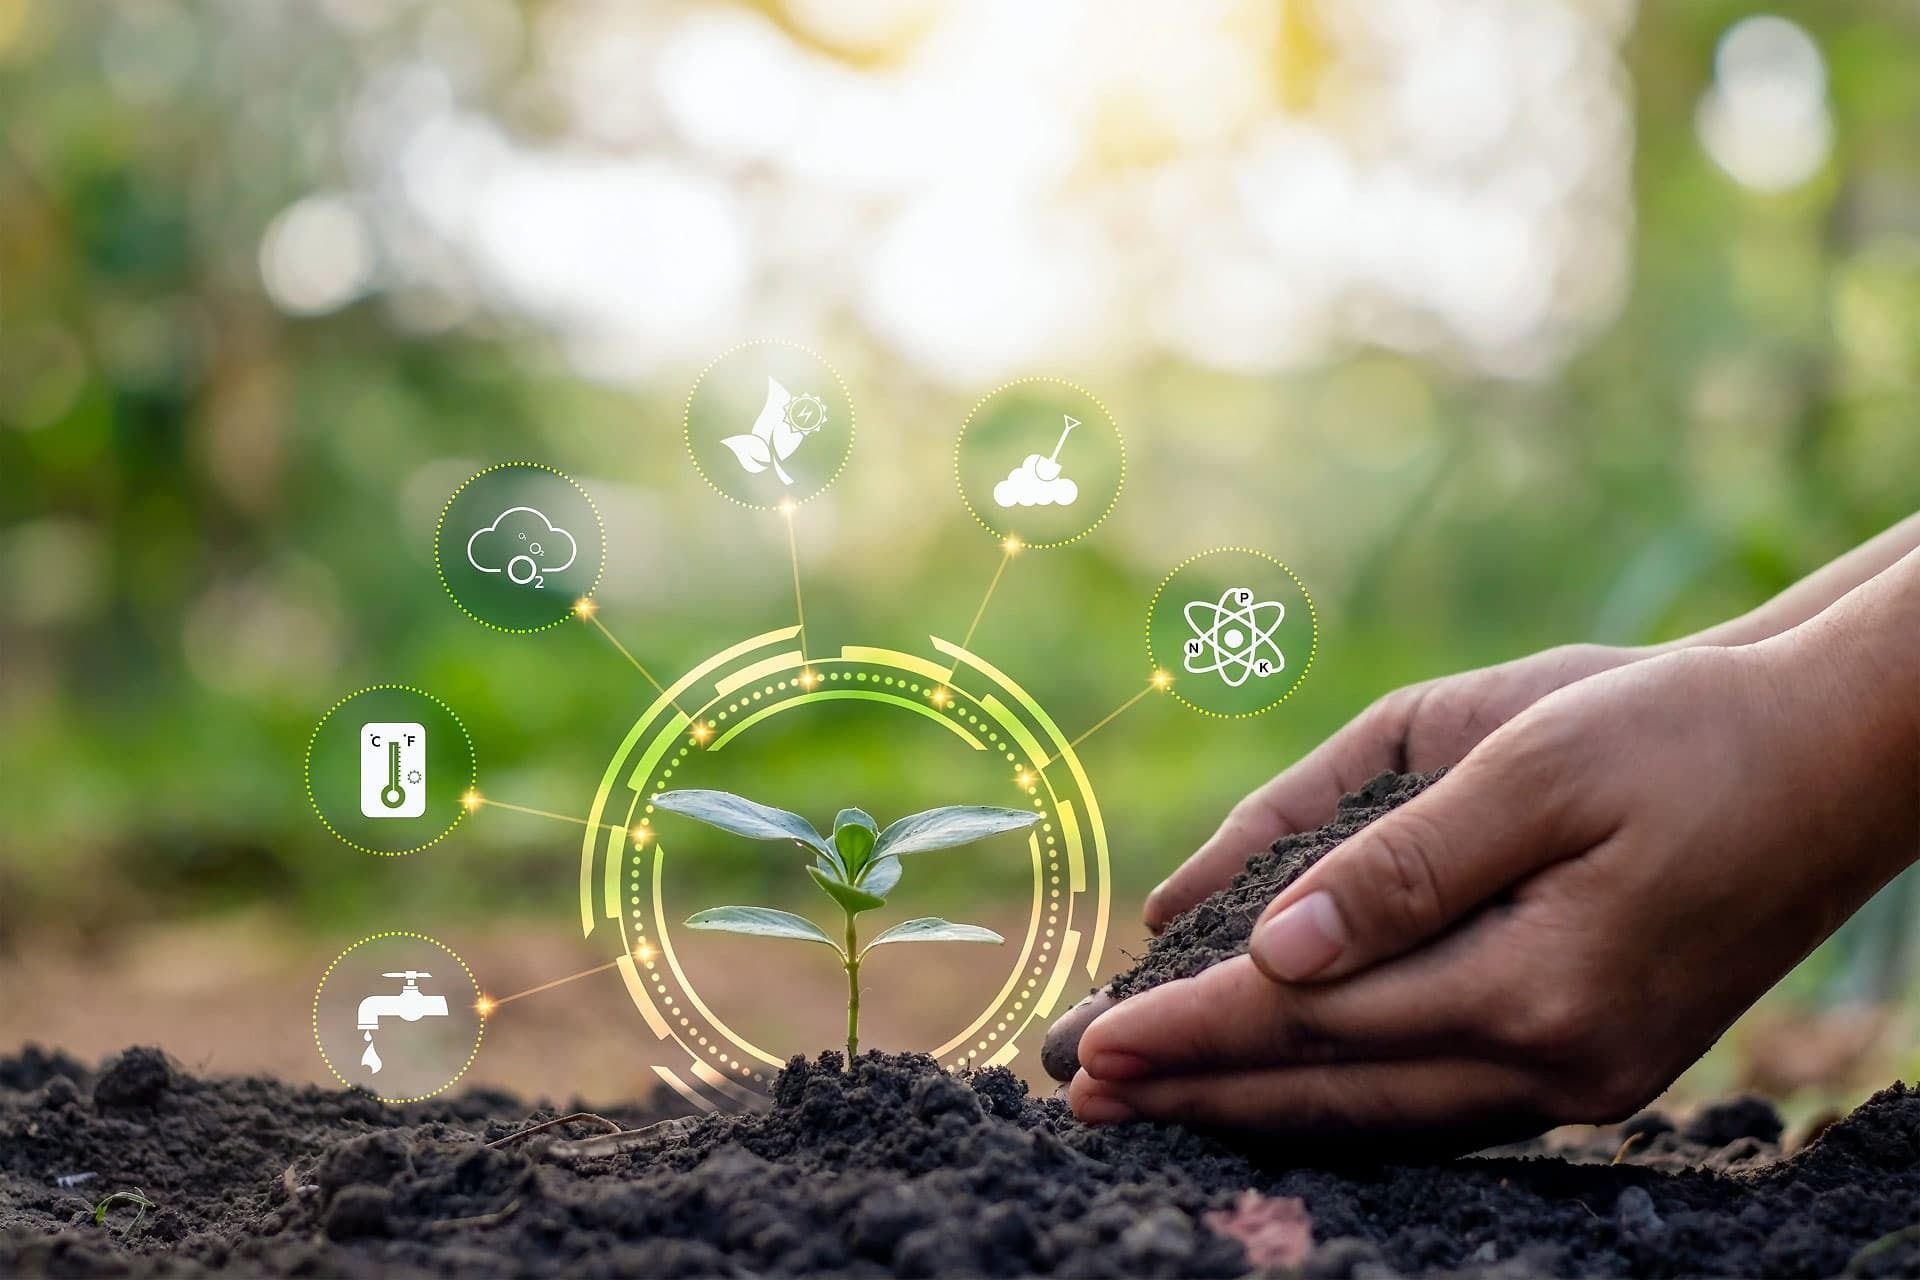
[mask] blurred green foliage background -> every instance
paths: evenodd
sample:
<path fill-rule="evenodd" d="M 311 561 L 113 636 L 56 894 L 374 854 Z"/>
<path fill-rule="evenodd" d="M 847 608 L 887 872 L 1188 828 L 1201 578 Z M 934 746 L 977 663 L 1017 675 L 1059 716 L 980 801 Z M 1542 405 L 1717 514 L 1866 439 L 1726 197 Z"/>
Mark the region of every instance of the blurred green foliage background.
<path fill-rule="evenodd" d="M 1150 699 L 1084 746 L 1113 834 L 1118 918 L 1247 791 L 1394 685 L 1579 639 L 1632 643 L 1675 636 L 1744 609 L 1916 508 L 1920 467 L 1920 11 L 1898 0 L 1794 6 L 1817 77 L 1789 38 L 1730 66 L 1724 41 L 1754 5 L 1564 4 L 1544 36 L 1499 5 L 1450 5 L 1444 33 L 1392 5 L 1169 6 L 1146 19 L 1063 5 L 1101 36 L 1086 46 L 1066 19 L 989 5 L 157 0 L 112 5 L 0 0 L 0 939 L 78 938 L 264 904 L 331 946 L 402 911 L 434 922 L 516 914 L 563 932 L 574 911 L 576 836 L 539 820 L 486 811 L 428 854 L 394 865 L 333 843 L 305 804 L 300 757 L 315 720 L 342 694 L 387 679 L 430 688 L 464 716 L 489 794 L 583 814 L 607 758 L 651 691 L 590 627 L 503 636 L 467 621 L 440 590 L 430 557 L 434 516 L 465 476 L 500 459 L 537 459 L 576 476 L 605 511 L 611 545 L 600 619 L 662 677 L 793 614 L 783 526 L 705 488 L 679 439 L 682 404 L 701 365 L 738 340 L 783 336 L 822 350 L 854 392 L 859 431 L 848 472 L 795 522 L 815 648 L 963 633 L 1000 556 L 954 492 L 950 446 L 969 405 L 1004 377 L 1054 373 L 1096 390 L 1126 432 L 1130 471 L 1118 508 L 1095 536 L 1012 564 L 974 646 L 1041 696 L 1069 733 L 1094 723 L 1144 683 L 1143 613 L 1160 576 L 1197 549 L 1244 542 L 1284 558 L 1315 592 L 1322 645 L 1300 693 L 1263 719 L 1219 723 Z M 835 808 L 898 767 L 884 739 L 793 741 L 782 772 L 824 775 Z M 1422 108 L 1361 56 L 1367 41 L 1464 53 Z M 882 113 L 906 102 L 890 149 L 809 113 L 841 100 Z M 1346 234 L 1333 191 L 1401 194 L 1391 226 Z M 1470 121 L 1512 76 L 1505 115 L 1435 142 L 1407 122 Z M 1574 95 L 1561 138 L 1535 136 L 1531 95 Z M 1345 165 L 1317 196 L 1288 185 L 1309 152 Z M 1423 200 L 1466 202 L 1458 218 L 1425 220 Z"/>

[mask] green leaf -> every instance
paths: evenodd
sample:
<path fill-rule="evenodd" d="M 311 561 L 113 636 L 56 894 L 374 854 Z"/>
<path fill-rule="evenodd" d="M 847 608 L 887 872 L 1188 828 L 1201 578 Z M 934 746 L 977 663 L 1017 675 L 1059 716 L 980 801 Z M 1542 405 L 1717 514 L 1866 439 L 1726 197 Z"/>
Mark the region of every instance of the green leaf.
<path fill-rule="evenodd" d="M 873 856 L 917 853 L 968 844 L 994 835 L 1030 827 L 1041 820 L 1038 812 L 988 806 L 948 806 L 905 817 L 891 824 L 880 834 Z"/>
<path fill-rule="evenodd" d="M 854 914 L 875 909 L 885 905 L 885 898 L 855 887 L 822 872 L 816 867 L 809 866 L 808 871 L 820 886 L 848 913 Z"/>
<path fill-rule="evenodd" d="M 886 930 L 872 940 L 862 951 L 863 956 L 874 947 L 895 943 L 922 942 L 970 942 L 1004 944 L 1004 938 L 992 930 L 979 926 L 954 923 L 935 917 L 925 917 L 905 921 Z"/>
<path fill-rule="evenodd" d="M 794 813 L 770 807 L 724 791 L 692 789 L 662 792 L 651 801 L 656 808 L 683 815 L 731 833 L 758 840 L 794 840 L 837 858 L 837 853 L 807 820 Z"/>
<path fill-rule="evenodd" d="M 698 912 L 685 921 L 687 928 L 809 941 L 824 944 L 844 955 L 841 946 L 811 921 L 792 913 L 769 908 L 738 906 L 725 906 Z"/>
<path fill-rule="evenodd" d="M 840 811 L 836 818 L 834 826 L 836 835 L 842 828 L 849 826 L 859 826 L 877 835 L 879 828 L 875 820 L 860 808 L 849 807 Z"/>
<path fill-rule="evenodd" d="M 869 893 L 884 897 L 892 890 L 901 878 L 903 867 L 899 858 L 889 855 L 871 859 L 863 869 L 856 883 L 861 888 Z"/>
<path fill-rule="evenodd" d="M 876 842 L 878 830 L 877 825 L 871 817 L 857 808 L 842 809 L 836 819 L 833 834 L 833 841 L 849 874 L 857 875 L 865 864 Z"/>

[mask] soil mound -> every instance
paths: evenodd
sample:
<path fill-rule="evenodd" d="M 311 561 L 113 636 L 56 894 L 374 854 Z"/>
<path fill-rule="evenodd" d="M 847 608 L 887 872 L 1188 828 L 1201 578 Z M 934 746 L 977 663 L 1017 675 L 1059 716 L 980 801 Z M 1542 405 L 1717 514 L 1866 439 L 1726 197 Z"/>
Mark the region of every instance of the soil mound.
<path fill-rule="evenodd" d="M 1333 819 L 1317 829 L 1282 838 L 1268 850 L 1254 854 L 1229 884 L 1169 921 L 1136 964 L 1113 979 L 1104 990 L 1115 999 L 1132 995 L 1169 981 L 1192 976 L 1217 963 L 1246 952 L 1254 923 L 1278 893 L 1340 844 L 1383 815 L 1412 799 L 1444 774 L 1443 770 L 1419 776 L 1384 772 L 1339 801 Z"/>
<path fill-rule="evenodd" d="M 1650 1113 L 1573 1151 L 1530 1147 L 1446 1162 L 1342 1169 L 1287 1167 L 1285 1150 L 1248 1154 L 1182 1129 L 1135 1125 L 1090 1130 L 1001 1069 L 957 1079 L 923 1056 L 866 1054 L 846 1073 L 837 1054 L 790 1062 L 767 1111 L 663 1120 L 658 1104 L 613 1114 L 637 1134 L 611 1138 L 582 1123 L 495 1147 L 488 1145 L 552 1115 L 492 1093 L 392 1109 L 355 1093 L 297 1089 L 262 1079 L 199 1080 L 152 1051 L 132 1050 L 96 1075 L 55 1054 L 0 1060 L 0 1275 L 169 1276 L 304 1274 L 351 1276 L 1019 1275 L 1232 1276 L 1253 1272 L 1249 1247 L 1272 1259 L 1298 1246 L 1307 1276 L 1474 1275 L 1901 1275 L 1920 1271 L 1920 1233 L 1911 1228 L 1920 1193 L 1920 1096 L 1899 1085 L 1882 1092 L 1791 1159 L 1780 1157 L 1778 1117 L 1763 1103 L 1743 1099 L 1679 1125 Z M 89 1205 L 134 1186 L 156 1203 L 140 1222 L 124 1205 L 96 1225 Z M 1611 1164 L 1625 1131 L 1638 1136 L 1623 1161 Z M 58 1181 L 80 1171 L 96 1175 L 71 1188 Z"/>

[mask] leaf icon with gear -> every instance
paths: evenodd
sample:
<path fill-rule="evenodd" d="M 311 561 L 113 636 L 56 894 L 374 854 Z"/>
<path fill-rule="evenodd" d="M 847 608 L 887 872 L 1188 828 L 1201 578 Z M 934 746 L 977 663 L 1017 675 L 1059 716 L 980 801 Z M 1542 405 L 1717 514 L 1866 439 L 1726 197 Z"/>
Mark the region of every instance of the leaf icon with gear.
<path fill-rule="evenodd" d="M 806 437 L 820 430 L 826 419 L 826 406 L 819 396 L 808 393 L 795 394 L 769 375 L 765 401 L 749 434 L 725 437 L 719 442 L 731 450 L 743 469 L 754 475 L 771 468 L 783 484 L 791 486 L 795 480 L 780 464 L 795 452 Z"/>

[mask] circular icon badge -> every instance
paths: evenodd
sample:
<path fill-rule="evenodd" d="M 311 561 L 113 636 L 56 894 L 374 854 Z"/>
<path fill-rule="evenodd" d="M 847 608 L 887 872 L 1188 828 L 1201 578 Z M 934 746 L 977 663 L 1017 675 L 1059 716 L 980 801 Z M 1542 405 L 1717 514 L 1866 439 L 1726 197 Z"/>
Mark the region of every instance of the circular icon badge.
<path fill-rule="evenodd" d="M 709 365 L 690 392 L 685 415 L 685 438 L 698 472 L 721 494 L 748 507 L 770 509 L 808 500 L 826 488 L 841 472 L 850 453 L 854 430 L 854 407 L 842 379 L 822 358 L 805 348 L 768 339 L 735 347 Z"/>
<path fill-rule="evenodd" d="M 481 992 L 464 962 L 449 948 L 432 938 L 408 932 L 386 932 L 359 941 L 330 963 L 316 991 L 312 1013 L 315 1042 L 331 1073 L 343 1083 L 390 1103 L 415 1102 L 443 1091 L 463 1075 L 477 1053 L 484 1030 Z"/>
<path fill-rule="evenodd" d="M 342 841 L 365 852 L 388 855 L 414 853 L 444 838 L 467 812 L 462 799 L 476 782 L 473 746 L 462 722 L 444 702 L 422 691 L 403 685 L 380 685 L 361 690 L 336 703 L 315 727 L 306 756 L 306 781 L 310 801 L 324 825 Z"/>
<path fill-rule="evenodd" d="M 1246 548 L 1222 548 L 1192 557 L 1175 568 L 1163 582 L 1150 604 L 1147 626 L 1149 661 L 1172 676 L 1171 692 L 1191 708 L 1226 718 L 1252 716 L 1273 708 L 1293 693 L 1311 666 L 1317 647 L 1317 615 L 1304 585 L 1285 564 L 1264 553 Z"/>
<path fill-rule="evenodd" d="M 962 496 L 973 516 L 999 539 L 1036 547 L 1057 546 L 1085 535 L 1104 520 L 1116 501 L 1125 478 L 1124 442 L 1105 407 L 1087 391 L 1057 378 L 1028 378 L 1004 385 L 977 404 L 960 430 L 954 462 Z"/>
<path fill-rule="evenodd" d="M 435 554 L 442 582 L 461 610 L 486 625 L 509 632 L 531 632 L 553 626 L 567 618 L 575 603 L 597 587 L 605 559 L 604 531 L 595 505 L 577 483 L 557 470 L 535 463 L 517 462 L 494 466 L 471 477 L 449 499 L 437 528 Z"/>

